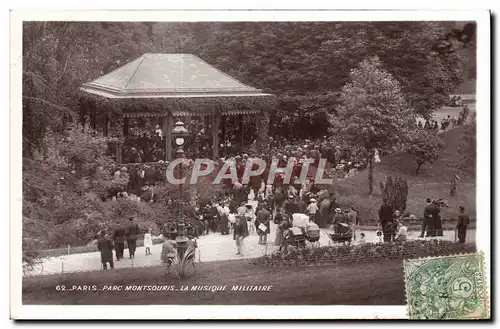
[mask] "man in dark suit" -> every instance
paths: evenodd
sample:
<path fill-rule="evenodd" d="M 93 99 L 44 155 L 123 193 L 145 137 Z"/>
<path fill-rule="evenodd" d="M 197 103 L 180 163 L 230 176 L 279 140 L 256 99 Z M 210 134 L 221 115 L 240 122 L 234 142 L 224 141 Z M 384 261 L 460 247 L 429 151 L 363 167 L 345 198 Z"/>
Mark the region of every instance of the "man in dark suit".
<path fill-rule="evenodd" d="M 136 246 L 136 242 L 137 238 L 140 233 L 139 225 L 138 224 L 134 222 L 134 217 L 130 217 L 129 219 L 129 223 L 126 230 L 126 234 L 127 244 L 129 251 L 129 259 L 133 259 L 135 255 Z"/>
<path fill-rule="evenodd" d="M 443 236 L 443 232 L 442 223 L 440 212 L 440 205 L 438 200 L 434 200 L 433 203 L 434 206 L 433 211 L 434 211 L 433 216 L 433 223 L 435 232 L 435 236 Z"/>
<path fill-rule="evenodd" d="M 384 242 L 391 242 L 393 239 L 395 234 L 395 230 L 393 216 L 393 210 L 392 206 L 388 204 L 386 199 L 384 199 L 382 204 L 379 210 L 379 219 L 382 227 Z"/>
<path fill-rule="evenodd" d="M 125 229 L 124 229 L 119 221 L 117 221 L 116 226 L 114 230 L 112 235 L 114 243 L 115 248 L 115 252 L 117 261 L 124 257 L 123 256 L 125 237 Z"/>
<path fill-rule="evenodd" d="M 271 214 L 265 207 L 261 206 L 260 210 L 257 212 L 255 224 L 256 230 L 259 236 L 259 244 L 263 245 L 267 244 L 267 236 L 270 232 L 270 226 Z M 262 223 L 266 228 L 263 230 L 259 227 Z"/>
<path fill-rule="evenodd" d="M 427 230 L 427 237 L 433 231 L 432 228 L 432 220 L 433 206 L 430 198 L 426 198 L 426 205 L 424 211 L 424 217 L 422 226 L 421 230 L 421 234 L 420 236 L 422 239 L 425 235 Z"/>
<path fill-rule="evenodd" d="M 470 221 L 469 217 L 465 212 L 464 206 L 460 206 L 459 209 L 459 213 L 457 227 L 457 232 L 459 243 L 463 244 L 465 242 L 467 227 L 468 226 Z"/>
<path fill-rule="evenodd" d="M 434 202 L 430 201 L 430 198 L 425 201 L 429 201 L 426 206 L 424 212 L 424 221 L 427 220 L 427 237 L 435 237 L 440 226 L 440 209 L 438 205 Z"/>
<path fill-rule="evenodd" d="M 97 242 L 97 247 L 100 252 L 101 256 L 101 262 L 103 266 L 103 270 L 107 270 L 107 263 L 109 263 L 111 269 L 115 268 L 114 267 L 112 249 L 113 251 L 113 243 L 108 237 L 105 231 L 101 232 Z"/>

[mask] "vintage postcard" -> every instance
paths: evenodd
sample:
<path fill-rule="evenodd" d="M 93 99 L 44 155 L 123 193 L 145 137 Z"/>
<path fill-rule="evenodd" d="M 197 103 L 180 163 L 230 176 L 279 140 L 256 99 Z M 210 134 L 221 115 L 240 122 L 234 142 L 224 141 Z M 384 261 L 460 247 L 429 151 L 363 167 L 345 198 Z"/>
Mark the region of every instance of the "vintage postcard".
<path fill-rule="evenodd" d="M 11 19 L 11 261 L 11 318 L 25 319 L 490 319 L 490 15 L 488 11 L 209 11 L 73 11 L 11 11 Z"/>

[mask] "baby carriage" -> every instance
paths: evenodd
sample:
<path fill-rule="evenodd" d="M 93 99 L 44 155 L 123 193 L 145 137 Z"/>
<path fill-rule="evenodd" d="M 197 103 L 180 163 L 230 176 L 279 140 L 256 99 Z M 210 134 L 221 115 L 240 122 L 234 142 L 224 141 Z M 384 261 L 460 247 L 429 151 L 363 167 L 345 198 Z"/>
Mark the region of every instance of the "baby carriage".
<path fill-rule="evenodd" d="M 304 248 L 306 244 L 306 238 L 303 230 L 299 227 L 291 227 L 291 228 L 287 230 L 286 234 L 284 237 L 283 246 L 286 251 L 288 245 L 293 246 L 299 248 Z"/>
<path fill-rule="evenodd" d="M 334 233 L 328 233 L 329 238 L 332 243 L 346 243 L 350 245 L 353 237 L 353 231 L 349 224 L 344 223 L 340 223 L 336 225 Z"/>
<path fill-rule="evenodd" d="M 296 213 L 292 215 L 292 224 L 290 228 L 288 228 L 284 236 L 283 247 L 284 245 L 285 250 L 289 244 L 290 245 L 299 248 L 306 248 L 306 242 L 310 242 L 314 245 L 319 245 L 320 234 L 320 230 L 318 225 L 314 223 L 309 223 L 309 216 L 300 213 Z"/>
<path fill-rule="evenodd" d="M 313 246 L 314 247 L 319 247 L 320 231 L 320 229 L 318 225 L 314 223 L 308 223 L 304 229 L 305 233 L 305 239 L 310 242 Z"/>

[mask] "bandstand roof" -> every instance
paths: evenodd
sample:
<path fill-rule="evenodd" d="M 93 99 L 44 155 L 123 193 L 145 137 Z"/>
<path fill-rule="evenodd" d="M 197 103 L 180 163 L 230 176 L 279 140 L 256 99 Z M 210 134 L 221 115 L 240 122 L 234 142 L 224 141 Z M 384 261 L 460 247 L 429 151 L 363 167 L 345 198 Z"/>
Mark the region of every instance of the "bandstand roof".
<path fill-rule="evenodd" d="M 219 70 L 192 54 L 153 54 L 147 53 L 138 58 L 95 80 L 81 86 L 80 91 L 86 96 L 106 103 L 104 107 L 112 106 L 121 110 L 128 116 L 151 116 L 164 115 L 170 113 L 178 115 L 190 115 L 195 113 L 201 115 L 210 114 L 217 110 L 225 114 L 232 114 L 253 113 L 272 108 L 274 95 L 264 93 L 259 89 L 248 86 Z"/>
<path fill-rule="evenodd" d="M 260 90 L 246 85 L 210 65 L 193 54 L 152 54 L 146 53 L 140 57 L 93 81 L 85 84 L 81 87 L 83 91 L 108 98 L 168 98 L 242 96 L 267 96 Z"/>

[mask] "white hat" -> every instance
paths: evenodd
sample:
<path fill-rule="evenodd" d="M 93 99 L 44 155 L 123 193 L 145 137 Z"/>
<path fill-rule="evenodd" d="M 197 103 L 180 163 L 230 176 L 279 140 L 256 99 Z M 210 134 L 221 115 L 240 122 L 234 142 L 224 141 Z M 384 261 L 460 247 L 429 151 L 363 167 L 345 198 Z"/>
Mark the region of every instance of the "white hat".
<path fill-rule="evenodd" d="M 310 202 L 317 202 L 316 199 L 312 198 L 311 197 Z"/>

